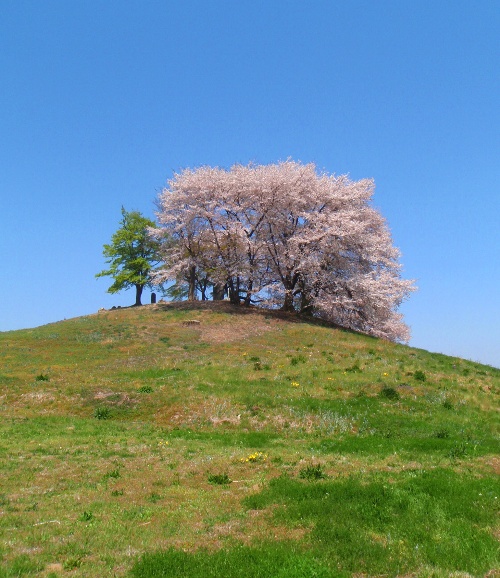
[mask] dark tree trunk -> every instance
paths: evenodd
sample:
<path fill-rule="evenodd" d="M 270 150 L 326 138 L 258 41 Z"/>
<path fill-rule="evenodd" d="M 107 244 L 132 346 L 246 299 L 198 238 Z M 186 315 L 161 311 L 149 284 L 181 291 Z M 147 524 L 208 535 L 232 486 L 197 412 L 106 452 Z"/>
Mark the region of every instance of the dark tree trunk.
<path fill-rule="evenodd" d="M 283 279 L 283 283 L 285 291 L 285 295 L 283 304 L 282 309 L 284 311 L 291 312 L 295 312 L 294 301 L 294 294 L 296 285 L 299 280 L 299 277 L 297 273 L 294 274 L 290 273 Z"/>
<path fill-rule="evenodd" d="M 229 284 L 229 296 L 231 304 L 239 305 L 240 303 L 239 286 L 239 281 L 235 284 L 233 279 L 230 279 Z"/>
<path fill-rule="evenodd" d="M 300 313 L 306 315 L 312 315 L 313 309 L 311 297 L 310 293 L 306 290 L 304 282 L 300 282 Z"/>
<path fill-rule="evenodd" d="M 289 289 L 285 289 L 285 296 L 282 308 L 283 311 L 291 312 L 295 311 L 293 303 L 293 290 Z"/>
<path fill-rule="evenodd" d="M 201 294 L 201 300 L 204 301 L 208 300 L 207 297 L 206 293 L 208 285 L 208 280 L 206 277 L 203 281 L 199 283 L 199 286 Z"/>
<path fill-rule="evenodd" d="M 141 298 L 143 290 L 143 285 L 136 285 L 138 284 L 135 285 L 136 289 L 136 297 L 134 306 L 140 306 L 142 305 Z"/>
<path fill-rule="evenodd" d="M 248 283 L 247 289 L 247 293 L 245 297 L 244 304 L 244 305 L 248 307 L 251 303 L 252 293 L 253 284 L 253 280 L 250 279 Z"/>
<path fill-rule="evenodd" d="M 213 300 L 215 301 L 219 301 L 224 300 L 225 291 L 225 287 L 223 285 L 216 283 L 213 288 Z"/>
<path fill-rule="evenodd" d="M 196 268 L 195 266 L 191 266 L 189 270 L 189 278 L 188 301 L 192 301 L 196 300 Z"/>
<path fill-rule="evenodd" d="M 305 293 L 301 293 L 300 314 L 307 315 L 313 315 L 313 307 L 311 301 Z"/>

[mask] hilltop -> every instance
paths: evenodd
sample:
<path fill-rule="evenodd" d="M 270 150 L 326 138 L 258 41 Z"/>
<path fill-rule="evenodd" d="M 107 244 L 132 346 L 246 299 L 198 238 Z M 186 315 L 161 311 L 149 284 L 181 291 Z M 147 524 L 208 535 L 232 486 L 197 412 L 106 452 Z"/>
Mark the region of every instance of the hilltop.
<path fill-rule="evenodd" d="M 495 519 L 500 495 L 497 415 L 500 371 L 494 368 L 361 335 L 295 315 L 207 302 L 155 305 L 111 310 L 26 330 L 0 333 L 1 511 L 0 577 L 21 575 L 138 576 L 369 576 L 382 575 L 447 576 L 454 572 L 482 576 L 498 567 Z"/>

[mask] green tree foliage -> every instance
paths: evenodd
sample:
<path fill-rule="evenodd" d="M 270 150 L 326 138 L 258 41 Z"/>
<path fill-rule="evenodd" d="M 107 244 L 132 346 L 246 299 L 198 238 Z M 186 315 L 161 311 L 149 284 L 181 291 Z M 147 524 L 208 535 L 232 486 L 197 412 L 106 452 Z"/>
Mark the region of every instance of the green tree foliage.
<path fill-rule="evenodd" d="M 110 268 L 97 273 L 96 277 L 110 276 L 114 278 L 114 282 L 108 289 L 108 293 L 115 293 L 134 286 L 136 290 L 135 306 L 141 305 L 141 298 L 144 287 L 153 287 L 151 274 L 155 267 L 160 261 L 158 254 L 158 242 L 148 235 L 148 228 L 156 226 L 155 222 L 145 217 L 138 211 L 127 212 L 122 206 L 122 218 L 120 222 L 120 227 L 113 235 L 110 244 L 105 244 L 103 248 L 103 254 Z"/>

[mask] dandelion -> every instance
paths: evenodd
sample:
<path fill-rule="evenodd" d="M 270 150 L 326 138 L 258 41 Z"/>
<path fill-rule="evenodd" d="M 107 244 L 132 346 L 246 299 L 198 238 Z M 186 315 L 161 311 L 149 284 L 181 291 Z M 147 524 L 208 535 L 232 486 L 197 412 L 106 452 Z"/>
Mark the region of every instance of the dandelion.
<path fill-rule="evenodd" d="M 384 372 L 383 375 L 385 377 L 389 375 L 388 373 Z"/>
<path fill-rule="evenodd" d="M 292 380 L 291 385 L 292 387 L 296 387 L 295 388 L 300 386 L 300 383 L 293 381 Z"/>
<path fill-rule="evenodd" d="M 247 458 L 242 458 L 239 460 L 243 463 L 255 462 L 264 461 L 267 459 L 268 455 L 261 452 L 255 452 L 245 457 Z"/>
<path fill-rule="evenodd" d="M 329 377 L 327 379 L 332 381 L 336 378 Z"/>

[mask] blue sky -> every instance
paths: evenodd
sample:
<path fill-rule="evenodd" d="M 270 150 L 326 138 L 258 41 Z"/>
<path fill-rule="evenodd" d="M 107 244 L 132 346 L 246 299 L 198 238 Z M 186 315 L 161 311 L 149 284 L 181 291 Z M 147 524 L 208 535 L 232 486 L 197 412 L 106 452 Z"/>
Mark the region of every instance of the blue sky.
<path fill-rule="evenodd" d="M 402 308 L 412 329 L 414 346 L 500 366 L 500 227 L 500 112 L 499 70 L 500 6 L 497 1 L 425 0 L 310 0 L 180 0 L 166 1 L 88 0 L 2 0 L 0 7 L 0 252 L 2 267 L 0 290 L 0 331 L 30 327 L 134 302 L 133 291 L 113 296 L 105 292 L 111 281 L 93 278 L 105 266 L 101 250 L 118 226 L 121 205 L 154 217 L 154 199 L 175 170 L 207 164 L 228 167 L 234 163 L 271 163 L 291 157 L 336 174 L 349 173 L 352 179 L 374 177 L 376 184 L 375 204 L 388 220 L 396 245 L 403 251 L 404 277 L 417 279 L 419 290 Z"/>

